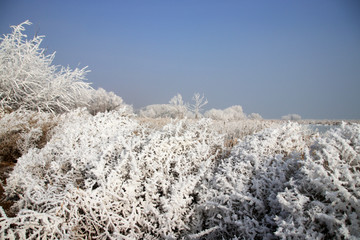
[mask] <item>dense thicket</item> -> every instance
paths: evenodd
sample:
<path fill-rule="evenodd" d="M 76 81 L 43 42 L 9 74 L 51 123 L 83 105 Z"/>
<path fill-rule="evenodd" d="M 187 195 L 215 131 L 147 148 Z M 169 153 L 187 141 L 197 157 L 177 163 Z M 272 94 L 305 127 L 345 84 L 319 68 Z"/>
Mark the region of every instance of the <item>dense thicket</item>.
<path fill-rule="evenodd" d="M 147 128 L 122 111 L 92 115 L 82 109 L 63 115 L 50 140 L 42 149 L 32 148 L 20 158 L 7 182 L 6 191 L 9 198 L 16 199 L 17 216 L 10 218 L 2 211 L 0 221 L 0 235 L 2 239 L 39 237 L 52 238 L 84 238 L 117 239 L 121 238 L 170 239 L 188 238 L 195 239 L 229 239 L 234 238 L 259 239 L 290 238 L 309 239 L 340 238 L 349 239 L 360 237 L 359 226 L 360 193 L 359 178 L 360 124 L 345 124 L 322 135 L 315 134 L 297 123 L 288 123 L 272 127 L 247 137 L 237 144 L 230 153 L 225 151 L 224 138 L 209 128 L 210 120 L 191 121 L 173 121 L 159 129 Z"/>

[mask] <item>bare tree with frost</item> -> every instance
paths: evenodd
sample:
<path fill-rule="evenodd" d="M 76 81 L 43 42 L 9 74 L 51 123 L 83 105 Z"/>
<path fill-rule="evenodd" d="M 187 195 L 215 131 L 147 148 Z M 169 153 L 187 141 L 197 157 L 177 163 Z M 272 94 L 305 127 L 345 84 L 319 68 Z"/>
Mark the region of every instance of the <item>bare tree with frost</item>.
<path fill-rule="evenodd" d="M 200 113 L 203 109 L 203 108 L 208 102 L 206 98 L 204 101 L 204 95 L 201 97 L 200 93 L 194 93 L 192 99 L 194 102 L 194 104 L 190 105 L 189 106 L 189 110 L 193 112 L 195 114 L 195 118 L 198 119 L 200 115 Z"/>
<path fill-rule="evenodd" d="M 294 121 L 301 120 L 301 116 L 298 114 L 287 114 L 289 115 L 285 115 L 280 118 L 283 120 L 292 120 Z"/>
<path fill-rule="evenodd" d="M 12 26 L 13 32 L 1 38 L 0 47 L 0 108 L 12 111 L 21 108 L 32 110 L 52 112 L 64 112 L 77 107 L 86 105 L 89 101 L 89 97 L 91 87 L 89 83 L 84 82 L 86 73 L 88 72 L 87 67 L 72 70 L 68 67 L 60 67 L 52 65 L 52 62 L 55 56 L 55 52 L 49 55 L 45 55 L 45 50 L 39 47 L 43 39 L 43 36 L 34 36 L 30 41 L 24 33 L 25 25 L 31 24 L 28 20 L 16 26 Z"/>
<path fill-rule="evenodd" d="M 98 88 L 100 89 L 94 90 L 92 91 L 91 95 L 91 99 L 89 102 L 88 109 L 90 113 L 94 115 L 100 112 L 107 112 L 115 110 L 119 110 L 120 108 L 125 107 L 129 113 L 133 112 L 132 106 L 130 106 L 124 103 L 122 98 L 114 93 L 115 92 L 108 92 L 102 88 Z"/>
<path fill-rule="evenodd" d="M 181 94 L 178 94 L 172 98 L 169 102 L 173 107 L 177 113 L 177 117 L 182 118 L 186 115 L 187 109 L 185 103 L 183 101 Z"/>

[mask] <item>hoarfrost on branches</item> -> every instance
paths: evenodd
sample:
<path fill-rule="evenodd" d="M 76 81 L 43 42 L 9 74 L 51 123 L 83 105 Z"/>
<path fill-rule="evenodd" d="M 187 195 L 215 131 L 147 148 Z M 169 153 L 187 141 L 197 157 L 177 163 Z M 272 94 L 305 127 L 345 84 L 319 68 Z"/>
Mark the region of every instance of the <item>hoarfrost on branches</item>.
<path fill-rule="evenodd" d="M 259 120 L 263 119 L 261 115 L 257 113 L 252 113 L 248 115 L 248 118 L 251 119 L 255 120 Z"/>
<path fill-rule="evenodd" d="M 131 106 L 127 105 L 123 102 L 123 99 L 119 96 L 112 92 L 108 92 L 102 88 L 98 88 L 100 89 L 94 90 L 91 93 L 91 99 L 89 102 L 88 107 L 87 107 L 91 114 L 95 115 L 99 112 L 105 112 L 109 111 L 118 110 L 121 108 L 126 107 L 129 113 L 132 113 L 133 111 Z"/>
<path fill-rule="evenodd" d="M 236 106 L 232 106 L 223 110 L 216 109 L 212 109 L 204 113 L 205 117 L 207 117 L 215 120 L 232 121 L 241 120 L 246 119 L 246 115 L 243 112 L 243 110 L 241 106 L 239 105 L 234 105 Z"/>
<path fill-rule="evenodd" d="M 292 120 L 296 121 L 301 120 L 301 116 L 298 114 L 287 114 L 289 115 L 285 115 L 280 118 L 283 120 Z"/>
<path fill-rule="evenodd" d="M 36 237 L 77 239 L 84 238 L 117 239 L 121 238 L 172 239 L 186 238 L 195 239 L 294 239 L 322 239 L 326 238 L 345 239 L 359 239 L 360 193 L 359 178 L 360 124 L 345 124 L 324 134 L 315 133 L 297 123 L 280 124 L 245 137 L 236 144 L 230 154 L 224 154 L 224 138 L 211 130 L 209 118 L 198 121 L 174 120 L 160 129 L 153 129 L 140 124 L 121 110 L 92 116 L 86 110 L 77 110 L 61 116 L 50 141 L 41 149 L 31 148 L 21 158 L 7 181 L 6 192 L 9 198 L 19 199 L 16 203 L 17 215 L 10 219 L 2 210 L 0 220 L 0 235 L 3 239 Z"/>
<path fill-rule="evenodd" d="M 200 93 L 195 93 L 192 99 L 195 102 L 192 104 L 188 106 L 189 110 L 193 112 L 195 115 L 195 119 L 198 119 L 200 117 L 200 113 L 203 109 L 203 108 L 208 102 L 206 98 L 204 101 L 204 95 L 201 97 Z"/>
<path fill-rule="evenodd" d="M 7 181 L 5 188 L 7 198 L 14 201 L 14 217 L 10 217 L 0 206 L 0 239 L 293 239 L 360 239 L 360 124 L 344 123 L 323 133 L 315 132 L 297 122 L 271 123 L 260 120 L 257 114 L 248 115 L 254 120 L 247 120 L 240 105 L 221 110 L 212 109 L 204 115 L 219 120 L 169 119 L 153 122 L 153 127 L 134 117 L 124 105 L 121 98 L 99 89 L 87 108 L 71 109 L 88 104 L 91 87 L 83 81 L 86 70 L 63 68 L 59 70 L 51 64 L 55 54 L 44 56 L 44 50 L 39 48 L 42 38 L 37 36 L 31 41 L 25 39 L 24 25 L 31 24 L 27 21 L 14 27 L 13 33 L 5 36 L 0 43 L 0 102 L 1 106 L 0 127 L 1 162 L 6 158 L 18 161 Z M 189 113 L 179 93 L 166 105 L 151 105 L 142 111 L 143 115 L 182 118 Z M 197 114 L 204 102 L 199 94 L 194 109 Z M 293 114 L 285 117 L 290 120 L 301 119 Z M 61 115 L 49 114 L 66 111 L 70 111 Z"/>
<path fill-rule="evenodd" d="M 324 135 L 313 134 L 297 123 L 289 123 L 278 128 L 268 129 L 248 137 L 235 146 L 231 155 L 221 163 L 215 173 L 211 189 L 207 191 L 206 204 L 202 205 L 204 217 L 203 225 L 209 228 L 220 226 L 206 236 L 211 239 L 226 238 L 265 239 L 272 239 L 278 237 L 282 239 L 355 239 L 360 237 L 359 224 L 360 219 L 359 150 L 360 126 L 356 124 L 343 124 L 341 128 L 332 130 Z"/>
<path fill-rule="evenodd" d="M 32 149 L 19 159 L 15 168 L 8 180 L 6 190 L 10 197 L 19 197 L 15 207 L 20 210 L 16 217 L 11 219 L 3 215 L 0 220 L 0 233 L 3 237 L 16 236 L 29 236 L 35 231 L 41 231 L 45 237 L 49 235 L 49 225 L 52 221 L 43 221 L 43 228 L 33 223 L 41 216 L 52 216 L 60 224 L 54 225 L 56 238 L 64 238 L 68 235 L 72 238 L 92 237 L 107 238 L 139 238 L 152 236 L 156 238 L 177 238 L 184 235 L 188 232 L 195 206 L 198 202 L 198 189 L 216 163 L 222 138 L 208 129 L 209 121 L 205 120 L 189 125 L 182 121 L 171 123 L 158 132 L 145 128 L 119 111 L 107 113 L 100 113 L 93 117 L 84 111 L 75 111 L 63 116 L 63 124 L 57 127 L 56 133 L 43 149 Z M 27 209 L 34 212 L 34 218 L 27 218 L 22 209 Z"/>
<path fill-rule="evenodd" d="M 0 47 L 0 108 L 12 111 L 21 108 L 29 110 L 56 112 L 63 112 L 80 106 L 84 106 L 89 102 L 90 84 L 84 81 L 87 72 L 86 68 L 72 70 L 68 67 L 59 68 L 51 64 L 56 54 L 45 55 L 45 50 L 39 47 L 44 36 L 35 36 L 30 41 L 23 32 L 25 29 L 24 25 L 30 25 L 30 21 L 26 21 L 16 26 L 12 26 L 13 32 L 4 36 L 1 40 Z"/>
<path fill-rule="evenodd" d="M 140 108 L 139 115 L 140 117 L 149 118 L 174 118 L 174 119 L 178 117 L 178 111 L 172 105 L 168 104 L 152 104 L 154 105 L 149 105 L 141 109 Z"/>
<path fill-rule="evenodd" d="M 176 113 L 176 117 L 181 118 L 185 117 L 187 112 L 187 108 L 185 103 L 183 101 L 181 94 L 176 94 L 169 102 L 169 103 L 174 109 Z"/>

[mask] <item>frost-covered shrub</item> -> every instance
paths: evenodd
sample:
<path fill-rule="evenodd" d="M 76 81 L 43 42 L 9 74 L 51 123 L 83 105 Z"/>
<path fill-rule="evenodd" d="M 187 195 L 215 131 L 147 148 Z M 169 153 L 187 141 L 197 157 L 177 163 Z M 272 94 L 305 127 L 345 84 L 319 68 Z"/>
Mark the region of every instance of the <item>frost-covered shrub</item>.
<path fill-rule="evenodd" d="M 31 148 L 42 148 L 50 138 L 51 134 L 51 130 L 57 123 L 57 117 L 51 114 L 47 113 L 17 110 L 11 113 L 7 114 L 0 118 L 0 160 L 11 162 L 14 162 L 19 157 L 27 152 Z"/>
<path fill-rule="evenodd" d="M 314 133 L 298 123 L 274 124 L 269 128 L 245 137 L 234 146 L 230 154 L 224 154 L 223 137 L 216 133 L 210 120 L 173 120 L 160 129 L 140 124 L 123 110 L 97 114 L 93 116 L 85 110 L 78 110 L 62 115 L 50 141 L 42 149 L 32 148 L 20 158 L 12 174 L 7 180 L 6 193 L 9 198 L 16 200 L 15 207 L 18 211 L 15 217 L 9 217 L 0 209 L 0 239 L 29 238 L 84 239 L 88 238 L 113 239 L 309 239 L 359 239 L 360 203 L 360 124 L 345 124 L 324 134 Z"/>
<path fill-rule="evenodd" d="M 152 104 L 154 105 L 149 105 L 144 108 L 140 109 L 139 114 L 140 117 L 147 118 L 171 118 L 173 119 L 187 117 L 193 118 L 193 114 L 190 112 L 183 109 L 179 107 L 175 107 L 174 105 L 170 104 Z"/>
<path fill-rule="evenodd" d="M 201 97 L 200 93 L 194 93 L 192 99 L 194 103 L 187 106 L 188 110 L 192 112 L 194 114 L 194 118 L 197 119 L 201 117 L 201 111 L 202 111 L 204 106 L 208 103 L 207 99 L 204 99 L 204 95 Z"/>
<path fill-rule="evenodd" d="M 246 119 L 246 115 L 243 113 L 243 109 L 242 106 L 238 105 L 236 105 L 225 109 L 224 112 L 225 117 L 226 115 L 226 119 L 231 121 L 233 120 L 237 120 Z"/>
<path fill-rule="evenodd" d="M 91 99 L 87 107 L 87 108 L 91 114 L 95 115 L 99 112 L 104 112 L 116 110 L 126 107 L 129 113 L 132 113 L 133 111 L 132 107 L 124 103 L 122 98 L 119 96 L 112 92 L 108 92 L 102 88 L 98 88 L 100 89 L 94 90 L 91 93 Z"/>
<path fill-rule="evenodd" d="M 223 113 L 223 111 L 219 109 L 211 109 L 207 111 L 204 114 L 205 117 L 210 118 L 214 120 L 224 120 Z"/>
<path fill-rule="evenodd" d="M 189 126 L 183 121 L 170 123 L 160 130 L 154 130 L 141 126 L 133 119 L 126 116 L 120 111 L 99 114 L 92 116 L 84 111 L 76 111 L 63 115 L 63 124 L 57 127 L 56 132 L 44 148 L 31 150 L 19 159 L 17 165 L 8 180 L 6 190 L 9 197 L 19 198 L 15 205 L 19 212 L 14 218 L 8 218 L 2 211 L 0 221 L 0 235 L 2 239 L 35 237 L 44 238 L 64 238 L 77 239 L 82 238 L 119 239 L 123 238 L 134 239 L 157 239 L 161 238 L 174 239 L 186 236 L 193 220 L 194 210 L 199 203 L 198 191 L 204 180 L 215 166 L 222 140 L 219 136 L 208 129 L 209 122 L 205 119 Z"/>
<path fill-rule="evenodd" d="M 56 54 L 45 55 L 45 50 L 40 47 L 43 37 L 37 36 L 30 40 L 27 37 L 23 32 L 25 30 L 24 25 L 30 25 L 30 21 L 26 21 L 16 26 L 12 26 L 13 32 L 4 36 L 1 40 L 0 45 L 0 108 L 14 110 L 21 108 L 29 110 L 56 112 L 64 112 L 77 107 L 86 105 L 89 100 L 90 87 L 89 83 L 84 82 L 87 71 L 86 68 L 72 70 L 68 67 L 61 67 L 61 69 L 51 64 Z"/>
<path fill-rule="evenodd" d="M 262 120 L 263 119 L 261 115 L 257 113 L 252 113 L 248 115 L 249 120 L 250 119 L 257 120 Z"/>
<path fill-rule="evenodd" d="M 202 107 L 208 102 L 203 100 L 203 96 L 201 99 L 199 94 L 195 94 L 193 99 L 195 103 L 191 105 L 184 103 L 181 95 L 177 93 L 169 102 L 169 104 L 159 104 L 149 105 L 139 110 L 139 116 L 143 118 L 170 118 L 174 119 L 193 118 L 197 119 L 201 116 L 200 112 L 202 109 Z"/>
<path fill-rule="evenodd" d="M 206 112 L 205 112 L 204 116 L 215 120 L 230 121 L 234 121 L 246 119 L 246 115 L 243 112 L 243 110 L 241 106 L 239 105 L 234 105 L 236 106 L 232 106 L 223 110 L 216 109 L 212 109 Z"/>
<path fill-rule="evenodd" d="M 196 238 L 213 239 L 230 238 L 243 239 L 353 239 L 359 238 L 360 198 L 359 170 L 360 130 L 360 125 L 343 125 L 341 129 L 335 130 L 324 135 L 312 135 L 303 127 L 294 123 L 289 123 L 278 128 L 267 129 L 259 133 L 248 137 L 235 146 L 230 157 L 224 160 L 215 171 L 214 178 L 204 190 L 206 197 L 205 203 L 198 209 L 202 214 L 202 232 L 192 235 Z"/>
<path fill-rule="evenodd" d="M 297 182 L 292 182 L 292 189 L 288 189 L 277 196 L 283 212 L 275 218 L 277 226 L 276 235 L 283 238 L 295 237 L 305 235 L 309 239 L 315 239 L 315 237 L 323 239 L 360 239 L 360 124 L 351 125 L 343 123 L 340 128 L 334 128 L 330 130 L 323 136 L 317 139 L 315 143 L 306 149 L 301 171 L 303 178 Z"/>
<path fill-rule="evenodd" d="M 175 118 L 180 118 L 180 119 L 185 117 L 188 111 L 187 106 L 187 104 L 183 102 L 183 100 L 181 94 L 176 94 L 169 102 L 170 106 L 175 110 L 172 110 L 176 113 Z"/>
<path fill-rule="evenodd" d="M 301 120 L 301 116 L 298 114 L 287 114 L 289 115 L 285 115 L 280 118 L 283 120 L 292 120 L 296 121 Z"/>
<path fill-rule="evenodd" d="M 172 113 L 173 109 L 167 104 L 152 104 L 154 105 L 149 105 L 141 109 L 140 110 L 138 115 L 141 117 L 148 118 L 169 118 L 173 115 L 175 115 L 175 111 L 174 113 Z"/>
<path fill-rule="evenodd" d="M 229 239 L 235 237 L 242 239 L 267 238 L 276 228 L 273 219 L 280 210 L 280 206 L 276 202 L 277 193 L 283 191 L 293 175 L 294 169 L 298 168 L 294 152 L 302 152 L 306 147 L 306 136 L 299 125 L 290 124 L 274 129 L 267 129 L 259 133 L 247 137 L 237 145 L 234 148 L 231 156 L 222 162 L 215 173 L 210 190 L 207 190 L 207 203 L 202 206 L 202 211 L 205 216 L 203 224 L 208 229 L 213 229 L 212 233 L 208 233 L 207 238 L 212 239 L 218 239 L 222 237 Z"/>

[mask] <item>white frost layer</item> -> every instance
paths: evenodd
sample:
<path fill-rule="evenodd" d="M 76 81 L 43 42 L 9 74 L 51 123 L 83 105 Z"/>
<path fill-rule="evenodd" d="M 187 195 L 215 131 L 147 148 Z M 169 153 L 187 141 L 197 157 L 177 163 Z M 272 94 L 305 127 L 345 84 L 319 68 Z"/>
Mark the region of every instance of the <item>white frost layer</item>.
<path fill-rule="evenodd" d="M 359 238 L 360 197 L 359 178 L 360 125 L 345 124 L 322 135 L 312 133 L 297 123 L 290 123 L 267 129 L 245 138 L 236 145 L 230 154 L 222 151 L 224 139 L 210 129 L 208 119 L 190 123 L 183 121 L 173 122 L 158 130 L 145 127 L 120 111 L 93 116 L 83 111 L 76 111 L 65 115 L 51 139 L 43 149 L 31 149 L 20 159 L 9 179 L 6 190 L 9 197 L 19 197 L 16 207 L 20 210 L 15 218 L 9 218 L 1 211 L 0 234 L 1 239 L 40 237 L 62 239 L 93 238 L 108 239 L 178 239 L 182 238 L 203 239 L 255 239 L 291 238 L 308 239 L 337 238 L 352 239 Z"/>
<path fill-rule="evenodd" d="M 15 218 L 7 218 L 3 215 L 1 219 L 0 233 L 3 238 L 13 236 L 29 236 L 34 233 L 36 237 L 73 238 L 95 237 L 104 238 L 126 238 L 133 239 L 154 237 L 159 238 L 176 238 L 187 231 L 196 202 L 195 197 L 199 186 L 214 164 L 220 148 L 217 144 L 223 142 L 220 136 L 207 129 L 208 121 L 204 120 L 188 126 L 182 121 L 171 123 L 160 130 L 147 129 L 120 112 L 114 112 L 92 116 L 85 112 L 77 111 L 64 116 L 65 123 L 58 128 L 52 138 L 42 150 L 31 149 L 27 154 L 20 158 L 8 181 L 7 190 L 8 195 L 21 197 L 16 206 L 21 210 Z M 47 224 L 52 224 L 49 232 Z M 33 212 L 30 219 L 29 211 Z"/>

